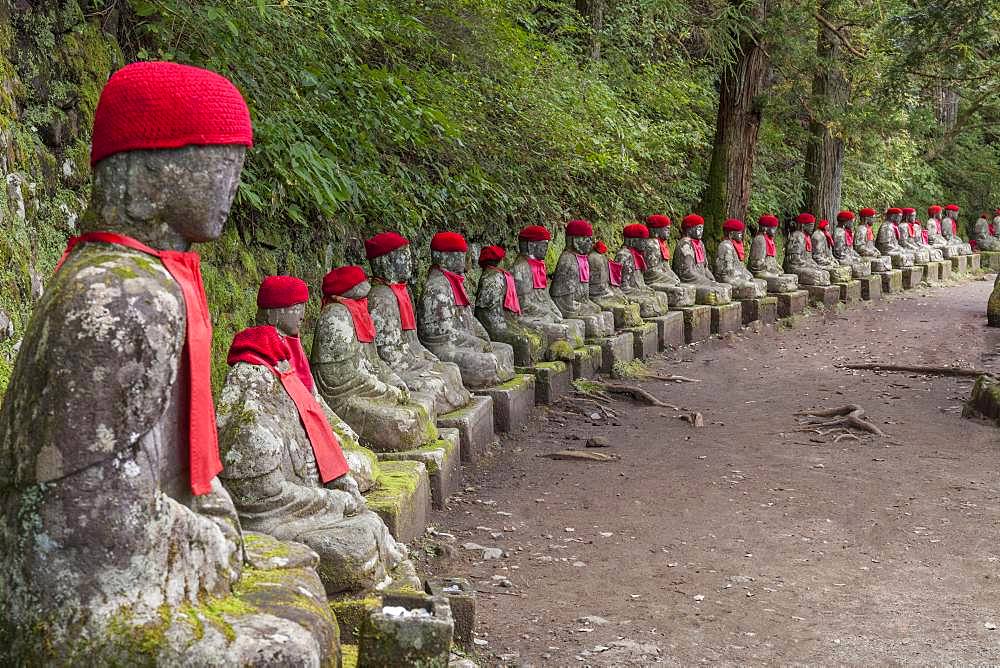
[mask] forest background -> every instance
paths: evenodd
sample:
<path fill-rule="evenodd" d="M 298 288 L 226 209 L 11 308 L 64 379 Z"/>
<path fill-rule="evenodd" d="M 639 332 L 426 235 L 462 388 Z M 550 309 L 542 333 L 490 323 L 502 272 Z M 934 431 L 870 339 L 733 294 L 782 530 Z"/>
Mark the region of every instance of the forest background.
<path fill-rule="evenodd" d="M 255 289 L 263 275 L 291 272 L 315 285 L 332 264 L 361 261 L 359 240 L 376 231 L 395 229 L 412 239 L 424 264 L 429 236 L 442 228 L 464 232 L 474 247 L 498 242 L 513 251 L 520 226 L 543 223 L 556 233 L 550 260 L 561 250 L 561 227 L 569 218 L 588 217 L 611 247 L 619 241 L 621 226 L 659 212 L 678 219 L 691 210 L 706 214 L 710 244 L 729 215 L 752 221 L 767 211 L 786 219 L 803 209 L 829 219 L 840 208 L 960 204 L 964 222 L 1000 204 L 1000 2 L 969 0 L 241 0 L 208 3 L 187 0 L 1 0 L 0 13 L 0 214 L 0 392 L 5 387 L 27 318 L 87 202 L 89 129 L 100 90 L 110 73 L 131 60 L 168 59 L 221 71 L 239 86 L 251 107 L 256 137 L 227 231 L 221 241 L 200 248 L 215 325 L 215 383 L 223 380 L 225 351 L 234 333 L 253 321 Z"/>

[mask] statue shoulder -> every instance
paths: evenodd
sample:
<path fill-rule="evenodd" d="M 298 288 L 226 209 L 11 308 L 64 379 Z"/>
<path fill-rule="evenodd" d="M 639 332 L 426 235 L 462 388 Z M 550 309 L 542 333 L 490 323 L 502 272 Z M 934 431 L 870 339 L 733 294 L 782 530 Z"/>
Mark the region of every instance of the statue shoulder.
<path fill-rule="evenodd" d="M 389 286 L 385 284 L 376 282 L 372 282 L 370 291 L 368 297 L 370 307 L 373 308 L 377 305 L 396 304 L 396 299 L 395 294 Z"/>
<path fill-rule="evenodd" d="M 345 306 L 336 302 L 331 302 L 322 308 L 316 324 L 312 354 L 312 362 L 317 363 L 323 363 L 337 361 L 350 354 L 356 342 L 353 320 L 351 314 Z"/>
<path fill-rule="evenodd" d="M 220 477 L 226 479 L 256 478 L 279 467 L 284 448 L 280 427 L 283 421 L 294 419 L 294 424 L 298 424 L 295 407 L 271 371 L 263 366 L 240 362 L 230 367 L 217 406 L 220 453 L 225 468 Z"/>

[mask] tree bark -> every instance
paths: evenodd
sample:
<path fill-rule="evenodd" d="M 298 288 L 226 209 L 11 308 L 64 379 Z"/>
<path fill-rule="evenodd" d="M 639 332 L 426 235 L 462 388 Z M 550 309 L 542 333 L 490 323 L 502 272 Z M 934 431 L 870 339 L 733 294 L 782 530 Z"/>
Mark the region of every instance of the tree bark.
<path fill-rule="evenodd" d="M 605 4 L 606 0 L 576 0 L 575 4 L 577 10 L 581 15 L 589 20 L 591 31 L 591 40 L 589 50 L 589 56 L 591 60 L 598 61 L 601 57 L 601 33 L 603 29 Z"/>

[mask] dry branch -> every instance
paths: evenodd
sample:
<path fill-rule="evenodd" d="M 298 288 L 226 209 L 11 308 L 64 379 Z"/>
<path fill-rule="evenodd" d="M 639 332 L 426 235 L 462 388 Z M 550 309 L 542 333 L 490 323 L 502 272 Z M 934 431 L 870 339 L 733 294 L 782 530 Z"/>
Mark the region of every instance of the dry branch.
<path fill-rule="evenodd" d="M 879 436 L 886 436 L 883 431 L 864 417 L 865 413 L 864 409 L 855 403 L 831 410 L 800 412 L 794 415 L 815 418 L 821 418 L 838 417 L 839 419 L 819 422 L 815 422 L 810 426 L 814 428 L 833 427 L 849 427 Z"/>
<path fill-rule="evenodd" d="M 975 377 L 992 374 L 984 370 L 953 367 L 919 366 L 883 364 L 873 363 L 871 364 L 848 364 L 841 367 L 845 369 L 911 373 L 929 375 L 936 375 L 960 377 Z"/>

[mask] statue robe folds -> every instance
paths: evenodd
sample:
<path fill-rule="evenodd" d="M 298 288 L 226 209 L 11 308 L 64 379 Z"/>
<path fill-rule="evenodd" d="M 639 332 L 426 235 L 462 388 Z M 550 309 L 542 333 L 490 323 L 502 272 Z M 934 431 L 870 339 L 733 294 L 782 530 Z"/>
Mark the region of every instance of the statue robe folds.
<path fill-rule="evenodd" d="M 723 239 L 719 244 L 716 254 L 714 275 L 722 282 L 727 283 L 733 286 L 733 296 L 737 299 L 752 299 L 766 296 L 768 284 L 765 279 L 757 278 L 748 270 L 737 248 L 731 239 Z M 739 242 L 741 246 L 743 242 Z"/>
<path fill-rule="evenodd" d="M 812 250 L 812 256 L 817 265 L 829 272 L 831 282 L 838 283 L 845 283 L 851 281 L 852 271 L 850 266 L 842 265 L 835 257 L 833 253 L 833 235 L 826 231 L 816 229 L 811 236 Z"/>
<path fill-rule="evenodd" d="M 875 235 L 870 225 L 863 222 L 858 224 L 857 228 L 854 232 L 853 243 L 853 247 L 860 257 L 870 262 L 872 271 L 877 272 L 889 272 L 892 268 L 892 258 L 887 255 L 883 255 L 880 250 L 876 247 L 875 240 Z"/>
<path fill-rule="evenodd" d="M 548 290 L 548 282 L 543 261 L 530 258 L 522 254 L 517 259 L 511 269 L 511 273 L 514 278 L 519 300 L 522 310 L 521 317 L 529 325 L 542 331 L 545 335 L 550 346 L 558 341 L 565 341 L 575 348 L 584 344 L 585 324 L 580 320 L 563 318 L 562 313 L 553 301 Z"/>
<path fill-rule="evenodd" d="M 833 255 L 842 266 L 851 267 L 852 278 L 860 278 L 870 276 L 872 271 L 871 263 L 860 256 L 854 248 L 854 231 L 837 225 L 833 232 Z"/>
<path fill-rule="evenodd" d="M 614 333 L 614 318 L 612 313 L 605 311 L 590 299 L 589 274 L 589 257 L 575 254 L 569 250 L 564 250 L 558 261 L 549 291 L 553 301 L 558 307 L 563 317 L 582 320 L 585 324 L 587 338 L 598 338 L 608 336 Z"/>
<path fill-rule="evenodd" d="M 515 363 L 519 366 L 530 366 L 541 361 L 546 351 L 546 338 L 542 332 L 531 327 L 524 322 L 521 316 L 521 308 L 512 276 L 508 279 L 507 273 L 498 268 L 488 268 L 483 270 L 479 280 L 475 309 L 476 318 L 485 329 L 490 339 L 510 345 L 514 352 Z"/>
<path fill-rule="evenodd" d="M 647 267 L 643 272 L 643 280 L 648 288 L 667 294 L 670 307 L 678 307 L 691 306 L 695 304 L 697 293 L 696 288 L 691 285 L 682 284 L 679 277 L 672 271 L 670 263 L 671 257 L 666 239 L 643 239 L 642 248 L 642 255 Z"/>
<path fill-rule="evenodd" d="M 973 226 L 972 233 L 970 237 L 970 241 L 977 252 L 980 251 L 1000 251 L 1000 239 L 994 233 L 993 224 L 989 222 L 987 218 L 979 218 Z"/>
<path fill-rule="evenodd" d="M 637 266 L 637 262 L 641 262 L 645 266 L 642 254 L 637 250 L 626 246 L 621 248 L 616 255 L 616 262 L 621 266 L 621 291 L 627 299 L 638 304 L 640 308 L 640 317 L 645 318 L 653 318 L 665 315 L 669 309 L 669 298 L 667 294 L 653 290 L 646 285 L 641 268 Z"/>
<path fill-rule="evenodd" d="M 831 284 L 829 271 L 820 267 L 813 258 L 811 241 L 802 230 L 795 230 L 790 235 L 785 249 L 784 268 L 786 272 L 796 274 L 801 285 L 826 286 Z"/>
<path fill-rule="evenodd" d="M 892 265 L 895 267 L 913 267 L 915 260 L 914 253 L 901 245 L 899 238 L 899 226 L 887 220 L 882 223 L 876 235 L 875 244 L 878 250 L 883 254 L 892 258 Z"/>
<path fill-rule="evenodd" d="M 639 305 L 629 300 L 622 291 L 621 282 L 622 268 L 621 264 L 615 261 L 609 261 L 605 255 L 592 250 L 588 257 L 590 268 L 589 293 L 591 300 L 604 310 L 614 313 L 616 327 L 631 327 L 642 324 Z"/>
<path fill-rule="evenodd" d="M 766 281 L 768 292 L 775 293 L 793 292 L 798 290 L 798 276 L 794 274 L 786 274 L 778 263 L 776 256 L 776 245 L 775 240 L 763 233 L 758 233 L 752 241 L 749 255 L 748 268 L 754 277 Z"/>
<path fill-rule="evenodd" d="M 672 259 L 672 268 L 682 283 L 695 286 L 698 304 L 726 304 L 732 301 L 732 286 L 717 282 L 708 265 L 707 254 L 701 240 L 694 240 L 685 236 L 678 241 Z M 697 241 L 700 247 L 693 242 Z"/>

